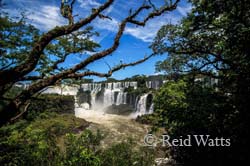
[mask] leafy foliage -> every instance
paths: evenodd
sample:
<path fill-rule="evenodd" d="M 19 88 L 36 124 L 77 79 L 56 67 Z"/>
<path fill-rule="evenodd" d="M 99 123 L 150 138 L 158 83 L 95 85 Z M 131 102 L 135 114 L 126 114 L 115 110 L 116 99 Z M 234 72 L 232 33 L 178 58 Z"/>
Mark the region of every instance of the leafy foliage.
<path fill-rule="evenodd" d="M 60 151 L 60 147 L 58 142 L 62 136 L 64 136 L 66 133 L 75 131 L 79 127 L 84 128 L 88 126 L 87 122 L 83 120 L 74 118 L 72 115 L 59 115 L 51 113 L 42 113 L 37 119 L 32 122 L 22 120 L 12 125 L 8 125 L 1 128 L 0 131 L 1 138 L 0 142 L 1 152 L 0 150 L 1 156 L 0 161 L 1 165 L 56 165 L 60 165 L 62 158 Z"/>
<path fill-rule="evenodd" d="M 101 47 L 90 38 L 99 33 L 93 32 L 93 28 L 88 26 L 92 22 L 98 18 L 112 20 L 112 17 L 101 14 L 114 3 L 114 0 L 109 0 L 103 3 L 96 8 L 91 10 L 87 16 L 74 22 L 73 8 L 76 1 L 74 0 L 70 2 L 62 1 L 61 4 L 61 15 L 68 19 L 69 23 L 68 25 L 57 26 L 47 32 L 42 33 L 36 32 L 40 35 L 33 35 L 33 29 L 26 34 L 24 32 L 16 35 L 12 33 L 14 28 L 19 28 L 21 33 L 22 31 L 22 26 L 26 27 L 32 27 L 24 19 L 16 25 L 15 21 L 1 15 L 1 38 L 3 35 L 3 41 L 0 46 L 2 47 L 0 51 L 6 55 L 0 60 L 5 62 L 4 66 L 0 71 L 0 77 L 5 78 L 0 80 L 0 96 L 1 100 L 5 100 L 9 103 L 0 110 L 0 125 L 3 125 L 21 115 L 22 113 L 20 109 L 34 95 L 48 86 L 54 85 L 65 79 L 80 79 L 87 76 L 109 77 L 115 72 L 126 67 L 136 65 L 144 62 L 156 54 L 154 53 L 136 61 L 128 63 L 122 63 L 116 64 L 103 73 L 96 71 L 92 71 L 88 69 L 89 65 L 112 54 L 120 46 L 120 40 L 124 33 L 125 29 L 128 24 L 133 24 L 139 26 L 145 26 L 148 21 L 165 13 L 175 10 L 180 0 L 170 1 L 169 2 L 165 1 L 156 6 L 152 2 L 146 1 L 140 5 L 134 10 L 130 10 L 129 14 L 119 22 L 118 28 L 112 43 L 108 48 L 104 47 L 96 52 L 96 48 Z M 30 86 L 25 90 L 24 90 L 12 100 L 5 99 L 3 96 L 7 93 L 10 88 L 20 81 L 26 81 L 31 82 Z M 25 51 L 22 63 L 16 62 L 11 63 L 11 59 L 16 59 L 19 53 L 12 58 L 8 58 L 12 51 L 13 47 L 18 48 L 14 51 L 22 50 Z M 68 57 L 78 57 L 78 64 L 66 65 L 64 63 Z M 14 44 L 9 47 L 4 45 L 8 44 L 9 37 L 14 36 L 15 40 L 11 39 L 10 42 Z M 19 46 L 17 41 L 23 41 L 28 43 L 22 43 Z M 136 20 L 142 16 L 142 21 Z M 65 10 L 67 11 L 65 15 Z"/>
<path fill-rule="evenodd" d="M 74 97 L 72 96 L 64 96 L 49 94 L 42 94 L 44 95 L 40 95 L 37 97 L 32 99 L 30 102 L 31 103 L 29 107 L 28 106 L 28 111 L 24 114 L 24 118 L 28 120 L 30 120 L 34 119 L 42 113 L 54 112 L 55 113 L 66 113 L 73 114 L 74 112 Z"/>
<path fill-rule="evenodd" d="M 153 131 L 158 127 L 164 127 L 172 139 L 181 137 L 182 135 L 184 139 L 188 135 L 209 135 L 213 138 L 219 137 L 230 138 L 232 143 L 237 142 L 236 128 L 233 128 L 239 117 L 239 113 L 231 108 L 230 98 L 225 96 L 219 92 L 209 87 L 205 87 L 200 83 L 192 84 L 186 80 L 178 80 L 177 82 L 171 81 L 167 82 L 157 93 L 154 99 L 155 107 L 155 112 L 151 115 L 144 116 L 139 118 L 137 121 L 149 123 L 154 125 Z M 205 161 L 208 164 L 214 164 L 216 165 L 224 163 L 226 161 L 232 160 L 231 156 L 237 154 L 237 147 L 222 147 L 219 149 L 212 147 L 200 147 L 196 144 L 192 142 L 192 147 L 172 147 L 172 154 L 178 162 L 186 164 L 204 164 Z"/>
<path fill-rule="evenodd" d="M 106 149 L 102 149 L 100 142 L 104 137 L 100 130 L 93 134 L 90 130 L 84 129 L 89 125 L 85 120 L 76 118 L 71 115 L 67 114 L 58 115 L 57 113 L 43 113 L 32 121 L 27 121 L 23 120 L 11 125 L 7 125 L 0 128 L 0 162 L 2 166 L 13 165 L 24 166 L 28 165 L 49 166 L 61 165 L 59 166 L 104 166 L 108 165 L 113 166 L 121 166 L 119 165 L 129 166 L 133 165 L 138 166 L 149 166 L 153 164 L 154 155 L 153 150 L 148 148 L 136 149 L 134 147 L 135 143 L 130 140 L 115 144 Z"/>
<path fill-rule="evenodd" d="M 116 144 L 102 152 L 100 155 L 100 157 L 102 161 L 102 166 L 110 165 L 111 166 L 149 166 L 153 165 L 154 153 L 151 152 L 154 150 L 147 148 L 149 147 L 143 147 L 138 150 L 136 150 L 132 147 L 136 144 L 131 140 L 128 140 L 121 143 Z"/>
<path fill-rule="evenodd" d="M 0 128 L 0 164 L 4 166 L 11 165 L 25 166 L 29 165 L 48 166 L 53 166 L 57 165 L 64 166 L 73 166 L 78 165 L 82 166 L 131 165 L 146 166 L 153 162 L 153 155 L 152 150 L 147 149 L 139 150 L 135 150 L 133 141 L 124 142 L 112 145 L 113 146 L 106 149 L 101 149 L 101 141 L 104 137 L 103 133 L 97 130 L 96 134 L 85 128 L 88 127 L 89 123 L 82 119 L 75 118 L 72 114 L 63 114 L 69 112 L 74 105 L 72 96 L 46 95 L 42 95 L 33 99 L 28 111 L 23 120 L 20 120 L 13 124 L 6 125 Z M 128 161 L 128 157 L 131 159 Z"/>
<path fill-rule="evenodd" d="M 161 89 L 162 94 L 159 94 L 156 99 L 157 111 L 159 115 L 159 125 L 164 125 L 174 135 L 178 135 L 192 133 L 209 133 L 214 136 L 223 136 L 227 138 L 231 138 L 231 146 L 227 148 L 221 148 L 220 152 L 210 148 L 201 149 L 197 148 L 186 150 L 189 148 L 176 148 L 179 150 L 174 151 L 179 160 L 186 163 L 212 164 L 221 165 L 226 162 L 237 163 L 249 162 L 248 152 L 249 140 L 250 133 L 247 129 L 249 125 L 249 102 L 247 101 L 250 95 L 250 70 L 249 48 L 248 46 L 250 33 L 249 4 L 247 0 L 238 1 L 234 0 L 209 0 L 203 1 L 191 0 L 193 7 L 190 13 L 182 20 L 180 24 L 174 25 L 170 24 L 162 27 L 151 47 L 156 52 L 160 54 L 168 54 L 166 60 L 157 63 L 155 68 L 159 71 L 164 71 L 168 73 L 189 74 L 193 77 L 184 85 L 180 87 L 185 89 L 172 89 L 181 83 L 178 81 L 175 86 L 167 85 L 165 90 Z M 207 76 L 218 79 L 219 84 L 215 89 L 193 84 L 199 73 L 203 77 Z M 167 92 L 174 96 L 173 101 Z M 192 155 L 198 156 L 195 160 Z M 164 108 L 159 106 L 164 104 Z"/>
<path fill-rule="evenodd" d="M 27 19 L 25 17 L 25 13 L 22 13 L 22 17 L 13 19 L 6 15 L 1 15 L 0 20 L 1 24 L 0 29 L 1 36 L 0 47 L 1 45 L 0 51 L 2 56 L 0 58 L 0 64 L 3 68 L 1 70 L 16 66 L 23 62 L 23 61 L 27 59 L 28 54 L 31 50 L 34 45 L 38 40 L 38 38 L 41 32 L 33 26 L 27 23 Z M 67 55 L 76 53 L 84 53 L 85 51 L 89 51 L 94 52 L 99 46 L 98 44 L 93 42 L 89 38 L 94 35 L 98 35 L 98 33 L 94 32 L 92 27 L 86 27 L 84 30 L 78 31 L 71 35 L 66 36 L 57 38 L 47 46 L 42 55 L 40 59 L 39 63 L 34 71 L 39 72 L 39 75 L 48 75 L 49 73 L 53 73 L 55 69 L 59 71 L 63 69 L 57 65 L 64 62 Z"/>
<path fill-rule="evenodd" d="M 98 132 L 95 136 L 91 131 L 87 130 L 86 130 L 79 136 L 72 134 L 67 134 L 66 137 L 66 143 L 65 141 L 66 147 L 66 152 L 64 158 L 63 165 L 68 165 L 73 166 L 77 165 L 84 166 L 99 166 L 100 164 L 100 160 L 96 154 L 95 156 L 95 151 L 96 147 L 100 144 L 100 140 L 102 139 L 102 135 Z"/>
<path fill-rule="evenodd" d="M 0 21 L 0 34 L 1 38 L 0 45 L 0 62 L 1 70 L 11 67 L 22 62 L 27 58 L 27 54 L 34 45 L 34 42 L 38 40 L 37 39 L 39 32 L 34 26 L 25 24 L 26 20 L 27 19 L 23 16 L 19 21 L 15 21 L 12 19 L 7 15 L 5 15 L 5 16 L 1 14 Z M 44 60 L 43 58 L 41 61 Z"/>

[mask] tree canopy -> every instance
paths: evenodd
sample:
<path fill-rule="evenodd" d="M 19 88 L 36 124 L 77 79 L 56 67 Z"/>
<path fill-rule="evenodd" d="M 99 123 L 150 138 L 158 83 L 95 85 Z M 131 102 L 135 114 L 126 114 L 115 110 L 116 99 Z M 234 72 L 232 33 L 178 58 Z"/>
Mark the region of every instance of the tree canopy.
<path fill-rule="evenodd" d="M 184 135 L 190 133 L 215 133 L 231 138 L 232 144 L 229 149 L 215 152 L 214 149 L 204 148 L 203 151 L 199 148 L 179 148 L 174 152 L 179 152 L 177 156 L 181 160 L 187 163 L 194 159 L 191 163 L 199 163 L 203 165 L 204 162 L 212 164 L 226 163 L 227 161 L 244 163 L 243 162 L 248 160 L 247 151 L 249 136 L 249 130 L 247 129 L 249 125 L 249 104 L 248 100 L 250 96 L 250 58 L 249 54 L 250 32 L 250 3 L 246 0 L 191 0 L 192 6 L 191 12 L 178 24 L 169 24 L 162 27 L 159 31 L 157 36 L 151 46 L 155 53 L 166 55 L 166 60 L 156 63 L 156 70 L 165 72 L 169 74 L 176 74 L 189 76 L 191 75 L 184 85 L 180 82 L 168 84 L 159 93 L 156 98 L 156 111 L 160 117 L 159 124 L 163 124 L 175 130 L 173 135 Z M 199 76 L 218 79 L 218 83 L 214 92 L 198 85 L 195 80 Z M 195 156 L 200 155 L 195 159 L 188 155 Z M 217 161 L 214 156 L 220 156 Z M 166 104 L 164 108 L 164 106 L 164 99 Z M 186 89 L 186 84 L 189 85 Z"/>
<path fill-rule="evenodd" d="M 94 71 L 87 70 L 88 65 L 109 55 L 115 51 L 119 46 L 121 38 L 128 23 L 140 26 L 145 26 L 148 21 L 164 13 L 174 10 L 177 6 L 179 0 L 166 2 L 157 9 L 154 4 L 149 1 L 146 1 L 136 9 L 130 12 L 127 17 L 122 20 L 117 31 L 112 45 L 108 48 L 101 51 L 95 52 L 100 45 L 89 39 L 94 35 L 98 35 L 87 25 L 96 19 L 113 19 L 108 16 L 103 15 L 102 12 L 112 5 L 114 1 L 112 0 L 108 0 L 97 8 L 94 8 L 90 14 L 86 17 L 74 23 L 74 18 L 72 14 L 74 5 L 76 1 L 71 1 L 69 5 L 62 4 L 61 8 L 63 11 L 66 6 L 70 8 L 65 16 L 69 21 L 69 25 L 59 26 L 44 33 L 39 32 L 36 28 L 28 24 L 22 16 L 20 21 L 13 20 L 7 16 L 1 15 L 1 43 L 1 60 L 0 81 L 0 97 L 7 103 L 3 110 L 0 111 L 2 124 L 21 112 L 9 110 L 19 110 L 25 103 L 28 99 L 41 90 L 46 87 L 55 84 L 61 80 L 71 78 L 81 78 L 92 75 L 102 77 L 110 77 L 112 73 L 128 66 L 132 66 L 144 62 L 155 54 L 148 55 L 144 58 L 134 62 L 118 64 L 110 68 L 110 70 L 106 73 L 101 73 Z M 18 82 L 32 80 L 32 84 L 25 90 L 18 94 L 15 98 L 9 99 L 5 98 L 5 95 L 11 87 L 12 87 Z M 85 58 L 79 63 L 71 67 L 61 67 L 60 64 L 63 63 L 68 56 L 74 54 L 80 54 L 87 51 L 94 52 L 92 55 Z M 138 16 L 142 15 L 144 12 L 144 18 L 138 20 Z M 39 73 L 34 76 L 31 74 L 35 72 Z"/>

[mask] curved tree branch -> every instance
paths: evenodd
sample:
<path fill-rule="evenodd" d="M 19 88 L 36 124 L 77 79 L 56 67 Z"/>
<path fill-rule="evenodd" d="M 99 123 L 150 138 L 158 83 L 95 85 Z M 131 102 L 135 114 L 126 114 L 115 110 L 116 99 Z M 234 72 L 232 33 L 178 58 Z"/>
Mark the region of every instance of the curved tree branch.
<path fill-rule="evenodd" d="M 176 9 L 177 5 L 178 4 L 180 0 L 176 0 L 174 4 L 170 4 L 169 6 L 165 6 L 162 8 L 158 10 L 156 10 L 152 12 L 145 18 L 144 19 L 143 21 L 139 21 L 132 19 L 128 22 L 141 26 L 145 26 L 147 21 L 157 16 L 159 16 L 163 14 L 163 13 L 167 11 L 171 11 L 175 9 Z"/>
<path fill-rule="evenodd" d="M 120 70 L 120 69 L 125 68 L 130 66 L 134 66 L 144 62 L 151 58 L 151 57 L 155 55 L 154 53 L 144 58 L 134 62 L 123 64 L 118 65 L 110 69 L 107 73 L 103 73 L 91 71 L 87 71 L 82 73 L 78 73 L 70 74 L 66 77 L 69 78 L 81 78 L 87 76 L 93 76 L 104 77 L 108 77 L 112 76 L 113 73 Z"/>
<path fill-rule="evenodd" d="M 21 64 L 13 68 L 6 70 L 0 71 L 0 78 L 6 78 L 4 79 L 0 79 L 0 86 L 3 86 L 10 83 L 16 83 L 19 78 L 24 76 L 26 75 L 33 70 L 36 66 L 45 47 L 54 39 L 58 37 L 72 33 L 72 32 L 77 30 L 93 21 L 99 14 L 100 13 L 107 8 L 112 4 L 114 0 L 108 0 L 107 2 L 94 11 L 91 15 L 86 18 L 81 20 L 73 25 L 69 25 L 60 27 L 56 27 L 43 35 L 40 38 L 36 43 L 31 51 L 28 56 L 27 60 L 25 61 Z"/>
<path fill-rule="evenodd" d="M 26 90 L 16 97 L 15 102 L 16 107 L 20 107 L 22 103 L 33 95 L 47 86 L 52 85 L 59 80 L 65 78 L 70 74 L 74 73 L 84 68 L 91 63 L 96 61 L 109 55 L 115 51 L 118 47 L 120 43 L 120 39 L 122 36 L 125 29 L 126 25 L 129 21 L 130 20 L 134 18 L 144 9 L 148 9 L 148 6 L 143 6 L 139 8 L 130 16 L 129 16 L 122 21 L 119 27 L 119 29 L 115 37 L 113 44 L 110 48 L 107 49 L 97 53 L 89 57 L 80 63 L 69 69 L 57 74 L 47 78 L 45 78 L 37 82 L 36 82 Z"/>
<path fill-rule="evenodd" d="M 173 10 L 176 6 L 175 5 L 171 7 L 163 8 L 159 11 L 154 11 L 144 18 L 143 24 L 138 24 L 132 21 L 144 10 L 149 10 L 151 7 L 147 5 L 143 5 L 138 8 L 121 22 L 120 24 L 112 45 L 108 48 L 100 52 L 94 54 L 73 67 L 60 72 L 54 75 L 49 76 L 37 81 L 30 86 L 26 89 L 21 92 L 9 105 L 10 108 L 15 108 L 17 111 L 24 104 L 35 94 L 43 89 L 48 86 L 53 85 L 60 80 L 68 78 L 77 78 L 92 75 L 107 77 L 111 76 L 113 72 L 117 71 L 128 66 L 133 66 L 137 64 L 141 63 L 145 61 L 154 55 L 154 53 L 147 57 L 138 61 L 126 64 L 121 64 L 113 68 L 106 73 L 99 73 L 90 71 L 82 73 L 77 73 L 80 71 L 85 69 L 88 65 L 101 59 L 111 54 L 118 48 L 120 44 L 120 40 L 128 23 L 131 23 L 136 25 L 143 26 L 151 19 L 157 16 L 159 16 L 164 12 Z M 35 45 L 30 54 L 27 60 L 22 64 L 9 70 L 7 70 L 0 72 L 0 78 L 6 77 L 5 80 L 0 79 L 0 87 L 7 84 L 17 82 L 21 78 L 30 73 L 36 66 L 44 49 L 49 43 L 51 41 L 57 37 L 69 34 L 77 30 L 83 26 L 89 23 L 99 15 L 101 11 L 102 11 L 108 7 L 113 3 L 113 0 L 108 0 L 106 3 L 94 11 L 92 13 L 90 16 L 72 25 L 57 27 L 47 33 L 41 37 Z M 4 115 L 4 121 L 0 121 L 0 125 L 6 123 L 6 119 L 10 120 L 10 119 L 18 114 L 18 112 L 9 112 L 14 109 L 3 109 L 5 110 L 0 112 L 0 117 Z M 176 3 L 180 0 L 177 0 L 176 2 Z"/>

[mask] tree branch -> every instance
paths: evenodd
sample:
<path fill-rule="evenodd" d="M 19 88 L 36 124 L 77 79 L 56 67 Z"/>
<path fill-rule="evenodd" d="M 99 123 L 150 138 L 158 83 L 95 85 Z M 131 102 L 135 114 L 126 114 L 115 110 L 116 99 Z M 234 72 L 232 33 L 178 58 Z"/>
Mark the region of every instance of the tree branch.
<path fill-rule="evenodd" d="M 62 58 L 54 62 L 54 64 L 52 66 L 52 70 L 54 70 L 58 69 L 58 65 L 64 62 L 66 58 L 69 54 L 65 54 Z"/>
<path fill-rule="evenodd" d="M 10 119 L 12 120 L 9 121 L 13 122 L 19 118 L 26 112 L 27 112 L 28 108 L 29 107 L 31 103 L 28 103 L 25 107 L 23 111 L 14 117 Z"/>
<path fill-rule="evenodd" d="M 10 66 L 15 64 L 15 61 L 13 60 L 12 59 L 11 63 L 10 63 L 6 65 L 1 68 L 0 69 L 0 70 L 4 70 L 10 67 Z"/>
<path fill-rule="evenodd" d="M 170 4 L 170 6 L 166 6 L 162 8 L 159 10 L 155 10 L 155 11 L 150 13 L 146 18 L 145 17 L 143 21 L 132 20 L 134 19 L 129 20 L 129 22 L 140 26 L 145 26 L 147 21 L 157 16 L 159 16 L 163 14 L 163 13 L 167 11 L 171 11 L 175 9 L 176 9 L 177 5 L 178 4 L 180 0 L 176 0 L 174 4 Z"/>
<path fill-rule="evenodd" d="M 101 73 L 92 71 L 88 71 L 81 73 L 76 73 L 70 74 L 66 77 L 69 78 L 81 78 L 87 76 L 92 76 L 90 75 L 94 76 L 103 77 L 108 77 L 112 76 L 113 73 L 123 68 L 129 67 L 130 66 L 134 66 L 144 62 L 149 59 L 156 54 L 154 54 L 154 53 L 142 59 L 131 63 L 123 64 L 118 65 L 109 70 L 107 73 Z"/>
<path fill-rule="evenodd" d="M 45 77 L 43 76 L 26 76 L 19 80 L 20 81 L 33 81 L 37 80 L 42 79 Z"/>
<path fill-rule="evenodd" d="M 96 53 L 69 69 L 67 69 L 59 73 L 42 79 L 34 83 L 26 89 L 21 92 L 8 106 L 14 106 L 17 110 L 31 97 L 35 94 L 43 89 L 48 86 L 53 85 L 58 81 L 63 79 L 75 77 L 79 77 L 78 72 L 83 69 L 84 69 L 90 64 L 113 53 L 120 45 L 120 40 L 123 34 L 126 27 L 127 23 L 132 23 L 131 20 L 134 20 L 138 14 L 145 9 L 150 9 L 150 6 L 142 5 L 133 13 L 124 19 L 120 24 L 112 45 L 109 48 L 97 53 Z M 22 64 L 8 71 L 0 72 L 0 79 L 3 76 L 10 77 L 5 80 L 0 80 L 0 87 L 7 82 L 14 82 L 18 80 L 18 78 L 25 76 L 35 68 L 42 52 L 49 42 L 57 37 L 64 35 L 69 34 L 77 30 L 83 26 L 89 23 L 99 15 L 99 13 L 108 7 L 113 3 L 113 0 L 110 0 L 96 10 L 88 17 L 82 20 L 75 24 L 56 28 L 50 31 L 41 37 L 34 47 L 30 53 L 29 58 Z M 145 61 L 154 55 L 154 54 L 144 58 L 144 59 L 134 62 L 126 64 L 121 64 L 108 71 L 108 73 L 99 73 L 90 71 L 82 73 L 82 77 L 92 75 L 108 77 L 112 75 L 112 73 L 117 71 L 128 66 L 132 66 L 136 65 Z M 162 10 L 155 12 L 150 13 L 143 21 L 143 25 L 138 26 L 143 26 L 151 19 L 164 13 L 165 11 L 172 10 L 172 8 L 162 8 Z M 2 115 L 8 114 L 7 118 L 13 116 L 7 113 L 9 109 L 6 109 L 0 113 Z"/>
<path fill-rule="evenodd" d="M 16 100 L 17 105 L 21 104 L 23 99 L 31 97 L 34 94 L 47 86 L 52 85 L 58 80 L 61 79 L 67 78 L 69 75 L 74 73 L 84 68 L 91 63 L 96 61 L 109 55 L 117 49 L 120 43 L 120 39 L 122 36 L 125 29 L 127 23 L 131 20 L 135 18 L 141 11 L 145 9 L 149 9 L 149 7 L 144 5 L 139 8 L 132 14 L 126 18 L 122 21 L 119 27 L 119 29 L 114 39 L 113 45 L 109 48 L 98 53 L 94 54 L 75 66 L 62 72 L 52 76 L 39 81 L 30 86 L 28 90 L 23 92 L 18 96 L 17 97 L 17 102 Z M 150 19 L 153 18 L 152 16 Z M 149 19 L 145 20 L 148 21 Z"/>
<path fill-rule="evenodd" d="M 56 27 L 40 37 L 40 39 L 38 40 L 29 54 L 27 60 L 26 60 L 21 64 L 13 68 L 6 70 L 0 71 L 0 78 L 6 78 L 4 79 L 0 79 L 0 86 L 4 86 L 4 85 L 12 82 L 12 83 L 16 82 L 19 78 L 26 75 L 33 70 L 36 66 L 45 47 L 54 39 L 61 36 L 69 34 L 88 24 L 94 20 L 99 14 L 100 13 L 107 8 L 112 4 L 114 0 L 108 0 L 105 4 L 101 6 L 97 9 L 89 16 L 87 18 L 83 19 L 76 23 L 72 25 L 69 25 L 60 27 Z"/>
<path fill-rule="evenodd" d="M 116 35 L 112 46 L 109 48 L 98 53 L 94 54 L 75 66 L 62 72 L 52 76 L 39 81 L 30 86 L 28 90 L 23 92 L 16 98 L 21 100 L 16 103 L 22 103 L 22 100 L 24 100 L 24 98 L 30 97 L 35 93 L 46 87 L 46 86 L 53 85 L 57 80 L 62 79 L 66 77 L 70 74 L 74 73 L 84 68 L 91 63 L 96 61 L 109 55 L 117 49 L 120 43 L 120 39 L 122 36 L 126 26 L 127 22 L 135 17 L 144 9 L 148 9 L 148 7 L 147 6 L 143 6 L 139 8 L 130 16 L 129 16 L 122 21 L 119 27 L 119 29 Z"/>

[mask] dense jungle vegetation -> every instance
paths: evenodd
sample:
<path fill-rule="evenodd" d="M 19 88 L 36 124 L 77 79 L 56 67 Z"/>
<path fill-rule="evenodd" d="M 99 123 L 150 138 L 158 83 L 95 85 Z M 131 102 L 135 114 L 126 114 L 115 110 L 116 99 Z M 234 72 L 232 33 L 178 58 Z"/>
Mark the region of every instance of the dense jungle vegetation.
<path fill-rule="evenodd" d="M 143 166 L 154 166 L 155 153 L 156 149 L 145 147 L 135 148 L 135 142 L 131 139 L 113 145 L 107 148 L 101 148 L 101 142 L 105 135 L 101 130 L 94 133 L 87 129 L 90 123 L 85 120 L 74 117 L 74 100 L 72 96 L 49 95 L 39 94 L 42 89 L 51 85 L 58 85 L 65 79 L 83 79 L 87 76 L 94 75 L 107 78 L 107 82 L 117 81 L 109 77 L 115 71 L 144 62 L 154 55 L 161 55 L 167 58 L 155 64 L 156 71 L 164 73 L 163 77 L 169 80 L 158 90 L 153 92 L 154 114 L 140 116 L 136 120 L 141 123 L 151 125 L 151 134 L 163 129 L 172 138 L 186 137 L 190 135 L 209 135 L 214 139 L 223 137 L 230 139 L 230 146 L 220 146 L 216 147 L 204 146 L 174 146 L 165 151 L 167 156 L 171 155 L 173 160 L 180 165 L 219 165 L 250 165 L 249 146 L 250 135 L 249 131 L 250 85 L 250 2 L 246 0 L 188 0 L 193 5 L 189 14 L 176 24 L 168 24 L 161 27 L 150 47 L 154 54 L 141 60 L 127 64 L 120 64 L 111 68 L 107 73 L 101 73 L 85 70 L 87 65 L 110 54 L 117 49 L 119 42 L 127 23 L 139 26 L 144 26 L 148 20 L 160 15 L 165 12 L 170 12 L 176 8 L 179 1 L 173 2 L 149 13 L 142 23 L 136 20 L 142 9 L 147 10 L 155 5 L 143 5 L 128 16 L 120 25 L 111 48 L 95 54 L 73 68 L 61 68 L 57 66 L 67 55 L 83 51 L 94 51 L 101 46 L 89 39 L 97 34 L 91 27 L 77 31 L 80 28 L 97 17 L 107 17 L 100 13 L 114 2 L 109 0 L 99 8 L 92 11 L 91 15 L 82 21 L 74 22 L 71 11 L 65 16 L 69 21 L 69 25 L 58 27 L 44 34 L 23 19 L 17 21 L 6 14 L 1 14 L 0 23 L 0 151 L 0 165 L 7 166 L 46 166 Z M 135 76 L 129 80 L 138 81 L 140 86 L 137 90 L 127 89 L 125 90 L 137 94 L 148 92 L 144 85 L 146 77 Z M 32 83 L 28 89 L 16 88 L 15 83 L 22 81 Z M 46 55 L 54 53 L 60 61 L 51 61 Z M 38 77 L 27 75 L 33 70 L 39 73 Z M 88 36 L 83 40 L 78 40 L 81 35 Z M 90 78 L 84 82 L 93 82 Z"/>

